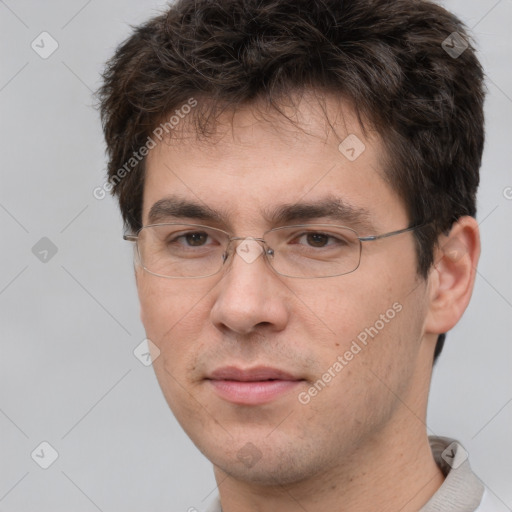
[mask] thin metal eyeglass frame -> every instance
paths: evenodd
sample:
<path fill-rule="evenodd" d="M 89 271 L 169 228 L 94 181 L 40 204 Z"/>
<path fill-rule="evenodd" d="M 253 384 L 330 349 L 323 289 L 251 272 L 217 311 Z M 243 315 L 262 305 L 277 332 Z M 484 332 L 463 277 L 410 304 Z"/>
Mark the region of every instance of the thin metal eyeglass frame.
<path fill-rule="evenodd" d="M 353 229 L 347 226 L 327 224 L 306 224 L 283 226 L 271 229 L 263 233 L 263 237 L 244 237 L 232 236 L 227 232 L 221 229 L 210 226 L 195 224 L 179 223 L 164 223 L 152 224 L 141 227 L 136 234 L 123 234 L 123 240 L 136 243 L 138 255 L 144 270 L 153 275 L 168 279 L 197 279 L 210 277 L 219 273 L 222 269 L 228 257 L 229 244 L 233 241 L 250 239 L 262 243 L 267 262 L 273 271 L 279 275 L 296 279 L 318 279 L 330 277 L 337 277 L 355 272 L 359 267 L 362 254 L 362 245 L 360 245 L 359 257 L 357 266 L 351 271 L 333 275 L 316 277 L 294 276 L 284 274 L 276 270 L 272 264 L 268 259 L 268 255 L 273 256 L 274 251 L 268 244 L 264 238 L 267 233 L 290 228 L 327 227 L 347 229 L 355 233 L 357 239 L 361 242 L 369 242 L 387 238 L 404 233 L 416 230 L 429 224 L 428 222 L 418 224 L 405 228 L 377 235 L 373 235 L 362 237 Z M 203 276 L 166 276 L 152 272 L 144 266 L 138 245 L 138 234 L 145 228 L 164 226 L 170 226 L 176 225 L 203 228 L 218 231 L 227 235 L 228 239 L 221 266 L 216 272 Z"/>

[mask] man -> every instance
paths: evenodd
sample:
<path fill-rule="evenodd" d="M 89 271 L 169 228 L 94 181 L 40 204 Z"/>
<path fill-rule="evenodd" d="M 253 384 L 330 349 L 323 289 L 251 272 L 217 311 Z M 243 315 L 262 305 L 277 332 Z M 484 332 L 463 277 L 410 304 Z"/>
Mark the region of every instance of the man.
<path fill-rule="evenodd" d="M 441 351 L 445 334 L 457 323 L 470 300 L 480 248 L 475 202 L 483 144 L 483 73 L 461 22 L 441 7 L 426 1 L 342 0 L 181 0 L 134 32 L 109 61 L 99 95 L 109 158 L 109 185 L 117 195 L 128 232 L 125 238 L 136 244 L 136 276 L 142 318 L 153 355 L 155 372 L 168 404 L 187 434 L 213 465 L 220 494 L 209 510 L 228 512 L 269 511 L 499 511 L 493 496 L 472 472 L 463 447 L 450 439 L 426 436 L 426 408 L 433 363 Z"/>

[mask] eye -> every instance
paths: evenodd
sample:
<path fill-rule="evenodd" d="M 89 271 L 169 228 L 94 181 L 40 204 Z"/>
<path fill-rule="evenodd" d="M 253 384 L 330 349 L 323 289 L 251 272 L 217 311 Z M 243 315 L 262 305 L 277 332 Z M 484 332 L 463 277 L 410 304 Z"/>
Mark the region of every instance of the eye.
<path fill-rule="evenodd" d="M 205 232 L 191 232 L 180 236 L 175 239 L 177 240 L 182 239 L 188 245 L 192 247 L 199 247 L 205 245 L 208 240 L 209 235 Z"/>
<path fill-rule="evenodd" d="M 309 233 L 305 235 L 304 235 L 308 244 L 309 245 L 313 247 L 323 247 L 327 245 L 329 241 L 330 237 L 328 235 L 321 233 Z"/>
<path fill-rule="evenodd" d="M 183 257 L 196 257 L 214 254 L 222 247 L 226 245 L 226 235 L 222 231 L 208 228 L 203 226 L 189 225 L 162 224 L 160 225 L 149 226 L 142 231 L 144 237 L 141 242 L 144 246 L 146 251 L 150 250 L 161 255 L 167 254 Z"/>
<path fill-rule="evenodd" d="M 306 232 L 299 235 L 295 238 L 296 243 L 303 245 L 307 247 L 316 248 L 320 248 L 338 246 L 342 246 L 347 245 L 347 241 L 339 236 L 335 236 L 331 234 L 321 232 L 317 232 L 309 231 L 311 232 Z"/>

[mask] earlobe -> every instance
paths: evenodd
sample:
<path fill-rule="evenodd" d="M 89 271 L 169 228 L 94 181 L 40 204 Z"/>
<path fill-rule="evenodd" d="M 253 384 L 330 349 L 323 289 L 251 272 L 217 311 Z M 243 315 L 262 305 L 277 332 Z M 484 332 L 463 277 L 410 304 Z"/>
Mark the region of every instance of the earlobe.
<path fill-rule="evenodd" d="M 425 328 L 426 333 L 440 334 L 448 331 L 459 321 L 467 306 L 472 294 L 476 273 L 476 268 L 480 253 L 480 241 L 478 223 L 473 217 L 466 216 L 460 218 L 452 227 L 448 235 L 441 235 L 438 241 L 438 246 L 435 250 L 435 262 L 429 277 L 429 308 Z"/>

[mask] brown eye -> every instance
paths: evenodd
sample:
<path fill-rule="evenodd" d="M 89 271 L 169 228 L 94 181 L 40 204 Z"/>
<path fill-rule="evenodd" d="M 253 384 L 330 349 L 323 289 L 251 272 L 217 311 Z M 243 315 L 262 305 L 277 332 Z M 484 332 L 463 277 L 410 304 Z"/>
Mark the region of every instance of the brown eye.
<path fill-rule="evenodd" d="M 204 245 L 208 239 L 208 234 L 203 232 L 193 232 L 195 233 L 191 233 L 184 235 L 184 237 L 188 245 L 196 247 Z"/>
<path fill-rule="evenodd" d="M 307 235 L 307 242 L 310 246 L 315 247 L 323 247 L 327 245 L 330 237 L 327 235 L 319 233 L 311 233 Z"/>

